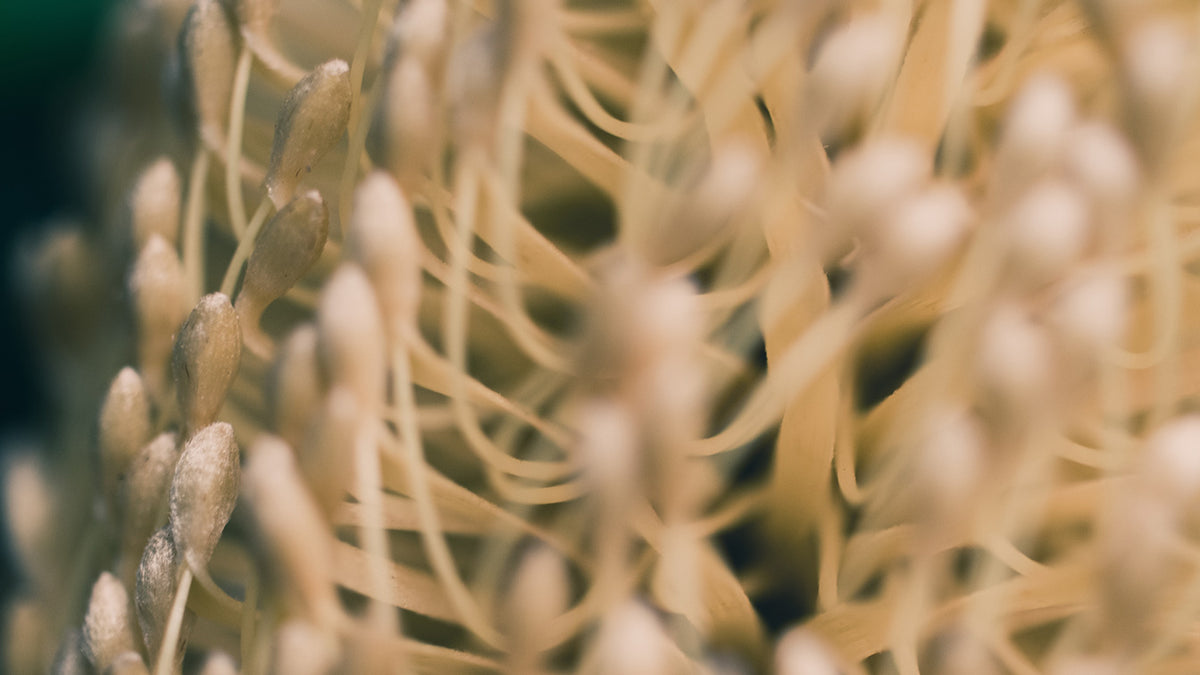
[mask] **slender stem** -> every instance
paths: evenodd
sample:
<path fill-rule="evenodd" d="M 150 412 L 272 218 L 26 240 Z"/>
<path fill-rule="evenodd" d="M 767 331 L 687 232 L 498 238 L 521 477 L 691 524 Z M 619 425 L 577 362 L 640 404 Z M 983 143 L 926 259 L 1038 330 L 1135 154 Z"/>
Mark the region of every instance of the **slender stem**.
<path fill-rule="evenodd" d="M 249 79 L 253 57 L 248 44 L 243 40 L 235 75 L 230 106 L 225 173 L 227 203 L 231 226 L 236 237 L 240 239 L 244 235 L 247 225 L 240 170 L 240 163 L 244 126 L 244 116 Z"/>
<path fill-rule="evenodd" d="M 270 199 L 263 198 L 248 226 L 244 237 L 240 240 L 227 269 L 221 285 L 221 292 L 228 296 L 232 297 L 232 293 L 242 266 L 252 251 L 256 239 L 271 210 L 271 203 Z"/>
<path fill-rule="evenodd" d="M 192 579 L 191 568 L 185 565 L 179 578 L 179 582 L 155 665 L 154 675 L 170 675 L 173 669 L 174 659 Z"/>
<path fill-rule="evenodd" d="M 256 623 L 256 618 L 259 590 L 259 580 L 257 572 L 252 569 L 246 583 L 241 624 L 240 643 L 242 670 L 242 675 L 254 675 L 252 657 Z"/>
<path fill-rule="evenodd" d="M 199 299 L 204 293 L 204 270 L 203 225 L 205 203 L 204 190 L 209 164 L 209 152 L 200 146 L 196 152 L 190 172 L 183 230 L 183 257 L 184 267 L 190 281 L 193 302 Z"/>
<path fill-rule="evenodd" d="M 356 496 L 363 508 L 362 528 L 363 548 L 368 555 L 370 580 L 375 589 L 374 598 L 386 598 L 389 578 L 387 562 L 391 559 L 383 517 L 382 482 L 374 416 L 363 418 L 355 435 L 354 448 L 356 483 Z M 395 613 L 387 603 L 372 600 L 370 611 L 371 620 L 380 630 L 390 633 L 396 630 Z"/>

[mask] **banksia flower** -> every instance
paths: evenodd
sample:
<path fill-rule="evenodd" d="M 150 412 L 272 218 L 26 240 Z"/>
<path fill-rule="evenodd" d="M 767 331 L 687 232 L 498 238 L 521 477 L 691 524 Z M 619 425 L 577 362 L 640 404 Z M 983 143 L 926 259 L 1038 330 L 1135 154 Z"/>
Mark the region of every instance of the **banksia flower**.
<path fill-rule="evenodd" d="M 117 73 L 94 118 L 97 207 L 76 225 L 60 226 L 22 259 L 22 286 L 47 353 L 57 406 L 40 446 L 6 465 L 5 502 L 25 584 L 9 611 L 8 670 L 133 673 L 726 673 L 1191 672 L 1200 670 L 1200 327 L 1195 263 L 1200 251 L 1200 14 L 1189 0 L 990 2 L 446 0 L 129 0 L 111 47 L 149 72 L 135 97 Z"/>

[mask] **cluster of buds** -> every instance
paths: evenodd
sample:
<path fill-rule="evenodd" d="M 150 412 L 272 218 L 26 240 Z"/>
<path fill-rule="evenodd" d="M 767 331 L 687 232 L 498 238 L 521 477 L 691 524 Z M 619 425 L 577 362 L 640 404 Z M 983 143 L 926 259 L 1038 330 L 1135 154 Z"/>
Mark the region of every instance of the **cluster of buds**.
<path fill-rule="evenodd" d="M 115 17 L 111 84 L 88 120 L 95 199 L 87 221 L 51 230 L 23 259 L 30 319 L 43 338 L 56 402 L 40 448 L 14 454 L 3 476 L 9 527 L 24 572 L 22 591 L 7 611 L 6 672 L 214 674 L 453 673 L 959 673 L 1192 672 L 1200 661 L 1200 322 L 1190 310 L 1200 301 L 1200 14 L 1189 0 L 916 1 L 814 0 L 127 0 Z"/>

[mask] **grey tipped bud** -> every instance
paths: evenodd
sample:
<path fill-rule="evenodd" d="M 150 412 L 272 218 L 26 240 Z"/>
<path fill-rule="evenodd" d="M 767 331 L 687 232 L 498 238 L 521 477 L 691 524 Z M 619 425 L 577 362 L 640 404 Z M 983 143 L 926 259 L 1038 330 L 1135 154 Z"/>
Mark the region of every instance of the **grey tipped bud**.
<path fill-rule="evenodd" d="M 176 380 L 180 409 L 189 433 L 214 421 L 237 371 L 241 353 L 241 333 L 237 315 L 227 296 L 217 293 L 202 297 L 179 331 L 172 357 L 172 369 Z"/>
<path fill-rule="evenodd" d="M 137 333 L 138 365 L 151 395 L 157 399 L 167 395 L 166 368 L 178 329 L 188 314 L 190 301 L 190 290 L 183 266 L 171 244 L 156 233 L 152 233 L 138 255 L 128 282 L 132 298 Z"/>
<path fill-rule="evenodd" d="M 300 180 L 341 138 L 348 124 L 352 96 L 349 78 L 349 67 L 345 61 L 334 59 L 319 66 L 292 88 L 283 104 L 276 126 L 266 183 L 268 195 L 277 208 L 282 209 L 291 199 Z"/>
<path fill-rule="evenodd" d="M 346 239 L 346 254 L 361 266 L 372 284 L 391 338 L 395 340 L 407 331 L 415 330 L 422 286 L 420 255 L 420 245 L 411 207 L 400 188 L 391 177 L 381 172 L 375 172 L 366 178 L 356 192 L 353 213 Z"/>
<path fill-rule="evenodd" d="M 149 540 L 142 555 L 136 575 L 135 606 L 138 621 L 148 653 L 157 655 L 161 643 L 173 600 L 179 568 L 179 560 L 168 526 L 159 529 Z"/>
<path fill-rule="evenodd" d="M 116 576 L 104 571 L 93 586 L 83 626 L 83 649 L 85 655 L 97 671 L 105 671 L 121 653 L 135 650 L 135 638 L 132 620 L 128 610 L 129 600 L 127 591 Z"/>
<path fill-rule="evenodd" d="M 249 259 L 236 305 L 247 331 L 257 326 L 262 311 L 296 284 L 319 258 L 324 248 L 328 234 L 329 216 L 325 203 L 318 191 L 312 190 L 297 196 L 267 223 L 255 242 L 254 249 Z"/>
<path fill-rule="evenodd" d="M 161 434 L 145 445 L 131 463 L 123 485 L 122 519 L 124 550 L 138 552 L 165 517 L 167 509 L 167 497 L 178 458 L 176 434 L 170 432 Z"/>
<path fill-rule="evenodd" d="M 233 429 L 228 423 L 219 422 L 208 426 L 195 433 L 186 443 L 177 463 L 170 491 L 169 505 L 172 537 L 184 560 L 196 570 L 205 567 L 230 516 L 236 503 L 240 484 L 239 450 L 234 437 Z"/>
<path fill-rule="evenodd" d="M 163 156 L 148 166 L 138 177 L 129 199 L 130 223 L 135 250 L 141 250 L 153 235 L 159 235 L 172 246 L 176 244 L 178 236 L 181 199 L 180 177 L 172 161 Z"/>
<path fill-rule="evenodd" d="M 103 483 L 106 495 L 113 496 L 119 479 L 143 445 L 149 440 L 151 432 L 150 405 L 141 379 L 134 369 L 126 367 L 119 372 L 111 384 L 101 409 L 99 425 L 99 440 Z"/>

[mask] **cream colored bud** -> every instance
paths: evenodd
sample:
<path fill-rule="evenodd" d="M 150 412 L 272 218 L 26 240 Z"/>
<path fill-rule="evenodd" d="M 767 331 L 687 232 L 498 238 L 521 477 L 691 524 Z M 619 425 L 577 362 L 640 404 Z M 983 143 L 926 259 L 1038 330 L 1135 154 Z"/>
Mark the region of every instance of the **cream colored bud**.
<path fill-rule="evenodd" d="M 450 102 L 453 139 L 461 148 L 486 148 L 491 141 L 495 132 L 497 109 L 505 69 L 508 65 L 503 57 L 503 40 L 495 29 L 479 31 L 458 46 L 450 57 L 446 79 L 447 85 L 446 94 Z"/>
<path fill-rule="evenodd" d="M 427 65 L 415 56 L 402 51 L 386 71 L 386 85 L 382 102 L 376 113 L 370 147 L 373 156 L 383 165 L 408 189 L 417 189 L 423 177 L 433 170 L 440 142 L 440 121 L 438 115 L 438 93 Z"/>
<path fill-rule="evenodd" d="M 1061 157 L 1064 144 L 1075 117 L 1075 109 L 1072 94 L 1068 86 L 1058 78 L 1048 75 L 1038 75 L 1024 85 L 1010 108 L 1006 117 L 995 161 L 993 200 L 997 204 L 1003 204 L 1016 197 L 1030 185 L 1042 179 Z"/>
<path fill-rule="evenodd" d="M 344 385 L 359 398 L 360 403 L 368 412 L 379 405 L 383 395 L 386 375 L 384 340 L 384 331 L 375 295 L 366 276 L 358 266 L 352 263 L 342 263 L 326 284 L 317 310 L 318 352 L 327 382 Z"/>
<path fill-rule="evenodd" d="M 140 552 L 148 539 L 164 520 L 167 512 L 167 498 L 179 454 L 177 450 L 177 436 L 173 433 L 168 432 L 159 435 L 143 447 L 130 465 L 122 488 L 122 537 L 124 551 L 135 553 Z"/>
<path fill-rule="evenodd" d="M 236 664 L 232 657 L 223 652 L 213 652 L 206 658 L 203 666 L 199 672 L 199 675 L 238 675 L 238 669 Z"/>
<path fill-rule="evenodd" d="M 30 577 L 39 586 L 56 583 L 55 573 L 59 568 L 55 538 L 59 513 L 57 496 L 41 462 L 32 455 L 23 455 L 10 460 L 6 467 L 4 485 L 5 510 L 8 520 L 8 528 L 22 572 Z"/>
<path fill-rule="evenodd" d="M 1011 281 L 1023 287 L 1037 287 L 1059 278 L 1082 256 L 1090 241 L 1091 230 L 1087 205 L 1076 190 L 1061 182 L 1042 182 L 1033 187 L 1012 209 L 1005 221 L 1011 241 Z"/>
<path fill-rule="evenodd" d="M 1176 510 L 1157 495 L 1147 494 L 1142 490 L 1127 490 L 1110 498 L 1100 519 L 1098 555 L 1098 592 L 1104 622 L 1103 635 L 1112 644 L 1142 645 L 1157 632 L 1154 615 L 1166 598 L 1173 562 L 1170 554 L 1178 539 Z"/>
<path fill-rule="evenodd" d="M 409 0 L 398 15 L 393 30 L 393 40 L 397 47 L 403 54 L 412 56 L 427 64 L 435 64 L 442 60 L 445 47 L 449 13 L 446 0 Z"/>
<path fill-rule="evenodd" d="M 256 330 L 262 313 L 269 304 L 280 297 L 302 278 L 322 254 L 328 234 L 329 214 L 323 199 L 316 190 L 309 190 L 295 197 L 267 223 L 256 240 L 246 268 L 236 306 L 242 325 L 246 331 Z"/>
<path fill-rule="evenodd" d="M 915 474 L 913 478 L 918 518 L 931 532 L 938 533 L 949 526 L 960 523 L 970 512 L 970 505 L 986 474 L 986 436 L 978 420 L 966 411 L 953 410 L 936 412 L 928 422 L 923 437 L 915 451 Z"/>
<path fill-rule="evenodd" d="M 1131 138 L 1137 145 L 1144 159 L 1152 166 L 1162 162 L 1171 152 L 1184 124 L 1189 122 L 1183 117 L 1189 106 L 1180 100 L 1180 92 L 1194 85 L 1188 81 L 1194 77 L 1194 48 L 1183 28 L 1172 20 L 1150 20 L 1136 28 L 1129 39 L 1123 65 L 1124 83 L 1127 89 L 1124 99 Z"/>
<path fill-rule="evenodd" d="M 136 577 L 135 604 L 138 622 L 148 653 L 157 655 L 160 647 L 175 593 L 180 563 L 169 525 L 157 530 L 147 543 L 139 564 Z"/>
<path fill-rule="evenodd" d="M 197 0 L 185 20 L 180 42 L 185 76 L 190 85 L 190 94 L 200 132 L 212 142 L 219 143 L 223 139 L 228 118 L 237 56 L 237 32 L 220 0 Z"/>
<path fill-rule="evenodd" d="M 101 408 L 99 423 L 99 439 L 102 479 L 105 492 L 109 497 L 114 497 L 118 481 L 140 449 L 150 438 L 151 431 L 150 404 L 141 379 L 134 369 L 126 367 L 119 372 L 111 384 Z"/>
<path fill-rule="evenodd" d="M 200 429 L 187 440 L 177 462 L 169 496 L 170 521 L 173 539 L 183 560 L 195 570 L 204 570 L 237 501 L 241 473 L 239 461 L 240 455 L 232 427 L 228 423 L 218 422 Z"/>
<path fill-rule="evenodd" d="M 327 395 L 303 442 L 299 447 L 298 466 L 318 505 L 327 518 L 341 505 L 354 478 L 353 458 L 355 438 L 362 424 L 366 421 L 356 396 L 345 387 L 335 386 Z"/>
<path fill-rule="evenodd" d="M 330 546 L 331 535 L 317 505 L 301 479 L 292 450 L 281 439 L 263 435 L 251 449 L 244 479 L 243 491 L 258 534 L 254 541 L 270 570 L 268 575 L 284 603 L 319 626 L 328 626 L 339 611 L 332 583 L 332 552 Z"/>
<path fill-rule="evenodd" d="M 525 649 L 536 652 L 540 649 L 540 643 L 552 629 L 555 621 L 569 608 L 571 587 L 566 563 L 558 553 L 547 547 L 538 545 L 525 554 L 517 569 L 516 576 L 506 595 L 504 607 L 504 624 L 511 638 Z"/>
<path fill-rule="evenodd" d="M 1051 320 L 1057 331 L 1071 349 L 1093 357 L 1102 353 L 1104 349 L 1120 344 L 1127 330 L 1132 292 L 1128 278 L 1117 269 L 1106 267 L 1099 267 L 1083 271 L 1067 282 L 1062 292 L 1055 301 L 1051 311 Z"/>
<path fill-rule="evenodd" d="M 160 235 L 172 248 L 177 244 L 181 203 L 181 191 L 180 178 L 173 162 L 168 157 L 161 157 L 148 166 L 138 177 L 129 198 L 130 222 L 135 252 L 142 250 L 154 234 Z"/>
<path fill-rule="evenodd" d="M 273 672 L 279 675 L 328 675 L 334 671 L 340 660 L 340 648 L 335 636 L 302 619 L 292 619 L 281 625 L 275 637 L 275 655 Z"/>
<path fill-rule="evenodd" d="M 135 651 L 127 651 L 117 656 L 113 661 L 104 675 L 149 675 L 148 669 L 140 654 Z"/>
<path fill-rule="evenodd" d="M 641 493 L 644 488 L 640 463 L 640 445 L 636 422 L 631 411 L 623 404 L 614 400 L 594 399 L 579 407 L 576 426 L 580 437 L 579 454 L 584 470 L 584 478 L 593 484 L 599 497 L 613 506 L 624 504 L 631 498 Z"/>
<path fill-rule="evenodd" d="M 604 617 L 593 647 L 596 651 L 598 671 L 600 675 L 662 675 L 674 671 L 670 644 L 661 624 L 652 611 L 641 602 L 629 601 L 612 610 Z"/>
<path fill-rule="evenodd" d="M 83 625 L 83 651 L 96 670 L 103 673 L 121 653 L 134 650 L 136 642 L 132 617 L 128 610 L 130 605 L 127 591 L 118 579 L 108 572 L 103 572 L 93 586 Z"/>
<path fill-rule="evenodd" d="M 836 675 L 839 671 L 827 646 L 815 635 L 805 628 L 794 628 L 786 633 L 780 638 L 776 647 L 774 672 L 778 675 Z"/>
<path fill-rule="evenodd" d="M 351 98 L 349 68 L 345 61 L 335 59 L 320 65 L 300 81 L 289 93 L 283 104 L 276 124 L 273 144 L 265 184 L 269 197 L 278 209 L 282 209 L 292 198 L 301 179 L 342 138 L 349 120 Z"/>
<path fill-rule="evenodd" d="M 910 284 L 918 283 L 939 271 L 957 251 L 966 238 L 973 215 L 967 200 L 958 188 L 947 184 L 939 184 L 927 188 L 895 205 L 894 210 L 884 218 L 878 227 L 864 234 L 865 253 L 862 273 L 879 284 L 881 289 L 899 290 Z"/>
<path fill-rule="evenodd" d="M 898 34 L 893 20 L 885 16 L 865 16 L 856 18 L 833 32 L 821 45 L 820 50 L 806 84 L 804 103 L 809 124 L 827 142 L 843 138 L 868 116 L 878 104 L 894 77 L 898 64 L 902 35 Z"/>
<path fill-rule="evenodd" d="M 838 229 L 842 236 L 851 236 L 879 222 L 902 199 L 913 193 L 929 180 L 932 169 L 931 159 L 918 145 L 910 141 L 890 138 L 873 141 L 838 158 L 826 189 L 825 204 L 830 225 Z"/>
<path fill-rule="evenodd" d="M 1200 415 L 1193 414 L 1174 419 L 1156 431 L 1148 441 L 1139 478 L 1149 492 L 1182 512 L 1193 511 L 1200 494 Z"/>
<path fill-rule="evenodd" d="M 321 380 L 317 351 L 318 338 L 316 327 L 311 323 L 306 323 L 293 330 L 279 351 L 272 369 L 267 391 L 269 409 L 275 432 L 293 447 L 300 447 L 320 407 L 324 391 Z"/>
<path fill-rule="evenodd" d="M 220 293 L 213 293 L 203 297 L 192 311 L 179 331 L 172 355 L 172 368 L 175 378 L 180 408 L 187 430 L 191 433 L 215 420 L 239 366 L 241 351 L 241 333 L 237 315 L 227 296 Z"/>
<path fill-rule="evenodd" d="M 1140 170 L 1136 156 L 1126 140 L 1109 125 L 1094 122 L 1081 125 L 1071 133 L 1066 150 L 1065 169 L 1070 180 L 1086 196 L 1092 207 L 1093 216 L 1109 237 L 1112 247 L 1119 247 L 1141 183 Z"/>
<path fill-rule="evenodd" d="M 137 330 L 137 345 L 138 365 L 150 393 L 156 401 L 161 401 L 167 394 L 167 366 L 178 329 L 190 310 L 190 290 L 183 266 L 172 245 L 156 233 L 151 235 L 139 254 L 129 278 L 128 285 L 133 301 L 134 318 Z"/>
<path fill-rule="evenodd" d="M 984 322 L 975 354 L 976 376 L 984 401 L 998 407 L 1000 411 L 1016 420 L 1024 420 L 1032 413 L 1044 414 L 1054 389 L 1057 359 L 1047 331 L 1024 308 L 1011 304 L 1002 304 L 994 309 Z"/>
<path fill-rule="evenodd" d="M 355 194 L 354 209 L 345 243 L 346 255 L 360 266 L 370 280 L 384 320 L 389 337 L 392 342 L 414 334 L 422 289 L 421 248 L 410 205 L 399 187 L 391 177 L 381 172 L 374 172 L 364 180 Z"/>

